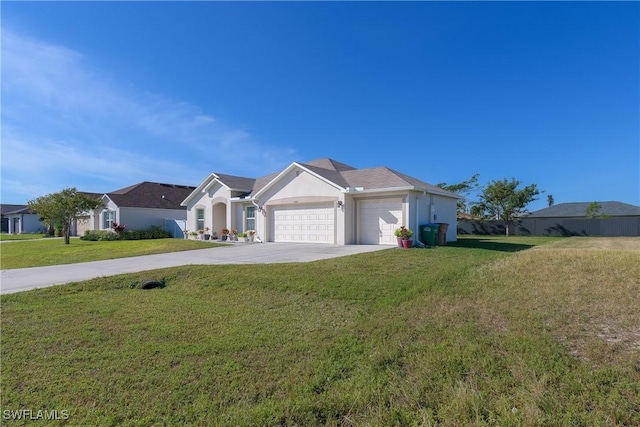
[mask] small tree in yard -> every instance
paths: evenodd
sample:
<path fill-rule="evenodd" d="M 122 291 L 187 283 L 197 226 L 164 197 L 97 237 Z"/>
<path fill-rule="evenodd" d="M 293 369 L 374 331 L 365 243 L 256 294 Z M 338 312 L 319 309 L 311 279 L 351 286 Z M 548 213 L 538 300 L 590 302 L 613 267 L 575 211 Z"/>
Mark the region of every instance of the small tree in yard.
<path fill-rule="evenodd" d="M 504 220 L 506 224 L 506 236 L 510 235 L 510 226 L 514 219 L 526 212 L 525 207 L 534 200 L 540 192 L 537 188 L 536 184 L 532 184 L 521 189 L 517 189 L 521 182 L 513 178 L 510 182 L 507 179 L 492 181 L 483 189 L 480 195 L 480 202 L 473 207 L 472 211 L 477 214 L 492 218 Z"/>
<path fill-rule="evenodd" d="M 467 213 L 468 207 L 468 199 L 471 193 L 477 191 L 478 187 L 478 182 L 479 174 L 474 174 L 470 179 L 454 184 L 440 183 L 436 185 L 442 189 L 458 194 L 463 198 L 457 201 L 457 214 Z"/>
<path fill-rule="evenodd" d="M 79 192 L 74 188 L 66 188 L 59 192 L 46 195 L 35 199 L 28 202 L 28 208 L 33 212 L 37 213 L 45 224 L 52 226 L 61 226 L 65 244 L 70 244 L 69 235 L 72 222 L 79 216 L 85 212 L 102 206 L 102 202 L 98 199 L 89 196 L 83 193 Z"/>

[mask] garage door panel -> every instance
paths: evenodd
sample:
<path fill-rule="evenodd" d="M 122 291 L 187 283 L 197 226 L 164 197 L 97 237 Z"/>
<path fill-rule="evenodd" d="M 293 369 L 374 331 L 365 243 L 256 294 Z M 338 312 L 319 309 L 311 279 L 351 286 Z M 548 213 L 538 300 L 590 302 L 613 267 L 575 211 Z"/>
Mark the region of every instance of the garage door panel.
<path fill-rule="evenodd" d="M 277 242 L 303 242 L 326 243 L 334 243 L 334 209 L 332 204 L 314 204 L 312 205 L 286 206 L 274 208 L 273 219 L 273 227 L 274 233 L 273 240 Z"/>
<path fill-rule="evenodd" d="M 401 225 L 403 214 L 403 204 L 402 199 L 384 199 L 368 201 L 359 201 L 358 206 L 358 243 L 365 244 L 372 244 L 393 245 L 397 244 L 397 240 L 394 234 L 395 229 Z"/>

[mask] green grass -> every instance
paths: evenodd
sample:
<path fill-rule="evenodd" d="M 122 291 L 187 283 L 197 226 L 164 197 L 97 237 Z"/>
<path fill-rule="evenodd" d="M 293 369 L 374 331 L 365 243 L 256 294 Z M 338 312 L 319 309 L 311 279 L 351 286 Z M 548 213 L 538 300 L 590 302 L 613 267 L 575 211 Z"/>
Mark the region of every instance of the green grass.
<path fill-rule="evenodd" d="M 71 239 L 70 244 L 66 246 L 61 239 L 43 239 L 30 241 L 10 243 L 3 243 L 0 247 L 0 264 L 3 269 L 8 269 L 55 265 L 93 261 L 189 250 L 213 247 L 220 244 L 192 240 L 176 239 L 167 239 L 134 240 L 112 241 L 86 241 L 78 239 Z"/>
<path fill-rule="evenodd" d="M 69 410 L 68 425 L 242 425 L 342 425 L 543 426 L 640 425 L 640 326 L 637 314 L 640 298 L 638 251 L 572 249 L 566 244 L 557 247 L 554 239 L 508 238 L 466 238 L 453 245 L 432 249 L 390 250 L 310 263 L 239 266 L 188 266 L 102 279 L 2 296 L 2 409 Z M 144 291 L 134 287 L 149 277 L 164 278 L 166 288 Z"/>
<path fill-rule="evenodd" d="M 45 237 L 45 235 L 43 234 L 33 234 L 29 233 L 25 234 L 16 234 L 0 233 L 0 241 L 21 240 L 25 240 L 40 239 Z"/>

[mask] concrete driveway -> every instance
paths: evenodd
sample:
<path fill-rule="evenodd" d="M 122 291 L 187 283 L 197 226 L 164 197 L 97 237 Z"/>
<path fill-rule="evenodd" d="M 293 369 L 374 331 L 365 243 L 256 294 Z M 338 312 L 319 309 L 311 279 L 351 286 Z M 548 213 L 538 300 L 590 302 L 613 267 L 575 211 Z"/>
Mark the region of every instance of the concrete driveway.
<path fill-rule="evenodd" d="M 234 244 L 221 247 L 117 259 L 44 267 L 4 270 L 0 270 L 0 293 L 5 294 L 30 290 L 44 287 L 87 280 L 98 277 L 108 276 L 186 265 L 245 264 L 263 264 L 274 263 L 307 262 L 387 249 L 392 247 L 373 245 L 345 245 L 274 243 L 263 243 L 259 244 Z"/>

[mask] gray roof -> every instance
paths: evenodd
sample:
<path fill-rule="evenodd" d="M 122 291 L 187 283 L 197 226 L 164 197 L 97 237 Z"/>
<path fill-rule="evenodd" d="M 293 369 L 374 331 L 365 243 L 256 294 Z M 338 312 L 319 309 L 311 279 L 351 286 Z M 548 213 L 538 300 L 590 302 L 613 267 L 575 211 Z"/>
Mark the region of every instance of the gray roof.
<path fill-rule="evenodd" d="M 119 207 L 151 208 L 168 209 L 176 209 L 183 210 L 187 208 L 180 204 L 186 197 L 194 191 L 196 187 L 181 185 L 157 183 L 146 181 L 105 194 Z"/>
<path fill-rule="evenodd" d="M 407 187 L 413 187 L 416 189 L 454 197 L 458 196 L 441 188 L 425 182 L 418 179 L 386 167 L 375 167 L 377 168 L 361 169 L 345 172 L 343 173 L 350 187 L 362 187 L 365 189 L 377 189 Z"/>
<path fill-rule="evenodd" d="M 441 188 L 404 174 L 385 167 L 358 169 L 340 162 L 327 158 L 323 158 L 299 164 L 316 174 L 344 188 L 351 187 L 361 187 L 367 190 L 379 190 L 401 188 L 411 188 L 422 191 L 458 198 L 459 196 Z M 226 185 L 234 189 L 246 189 L 250 188 L 252 193 L 256 193 L 274 179 L 280 173 L 275 173 L 256 179 L 246 178 L 216 173 L 220 180 Z M 253 187 L 246 187 L 251 183 Z"/>
<path fill-rule="evenodd" d="M 349 170 L 354 170 L 356 168 L 334 160 L 329 158 L 324 158 L 320 159 L 317 159 L 304 164 L 310 166 L 318 167 L 323 169 L 336 171 L 341 172 Z"/>
<path fill-rule="evenodd" d="M 345 172 L 341 172 L 334 169 L 327 169 L 320 167 L 315 166 L 308 164 L 300 164 L 320 176 L 344 188 L 349 187 L 349 182 L 345 178 Z"/>
<path fill-rule="evenodd" d="M 223 174 L 216 173 L 220 181 L 226 185 L 232 190 L 244 191 L 249 192 L 253 189 L 256 179 L 231 175 Z"/>
<path fill-rule="evenodd" d="M 27 205 L 7 204 L 1 204 L 0 207 L 0 211 L 1 215 L 21 214 L 30 213 L 31 213 L 28 209 Z"/>
<path fill-rule="evenodd" d="M 541 218 L 547 218 L 552 217 L 556 218 L 573 217 L 586 217 L 586 212 L 589 206 L 592 202 L 576 202 L 572 203 L 562 203 L 545 208 L 531 213 L 528 217 Z M 640 216 L 640 207 L 624 203 L 613 201 L 608 201 L 604 202 L 596 202 L 602 206 L 597 213 L 599 215 L 605 214 L 612 217 L 619 216 Z"/>
<path fill-rule="evenodd" d="M 254 186 L 252 190 L 252 193 L 256 193 L 264 187 L 275 178 L 279 175 L 279 172 L 277 172 L 259 178 L 255 180 Z"/>

